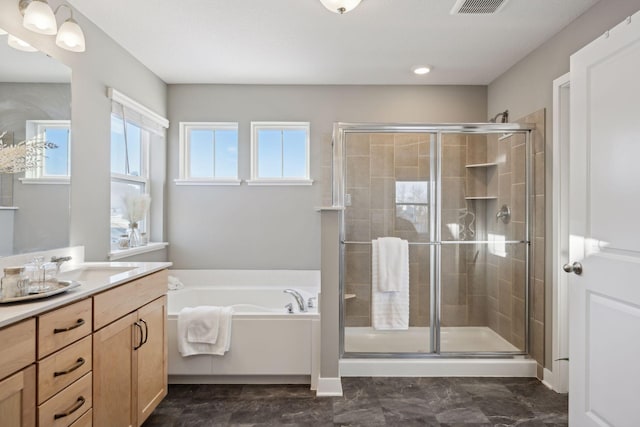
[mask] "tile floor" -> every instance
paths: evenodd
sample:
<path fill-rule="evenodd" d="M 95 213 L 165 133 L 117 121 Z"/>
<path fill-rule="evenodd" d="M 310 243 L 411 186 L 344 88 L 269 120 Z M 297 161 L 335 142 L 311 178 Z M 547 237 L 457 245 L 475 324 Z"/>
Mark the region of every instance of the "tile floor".
<path fill-rule="evenodd" d="M 532 427 L 567 426 L 568 395 L 561 395 L 549 390 L 536 379 L 528 378 L 343 378 L 344 397 L 318 398 L 305 385 L 170 385 L 168 396 L 143 425 L 143 427 L 174 426 L 196 427 L 205 426 L 395 426 L 403 427 L 420 426 L 460 427 L 475 426 L 521 426 Z"/>

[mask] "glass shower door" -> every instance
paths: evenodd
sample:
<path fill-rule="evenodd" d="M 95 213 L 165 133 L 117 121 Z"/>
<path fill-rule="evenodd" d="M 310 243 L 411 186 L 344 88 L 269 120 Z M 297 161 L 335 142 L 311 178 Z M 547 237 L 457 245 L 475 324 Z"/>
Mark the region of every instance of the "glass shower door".
<path fill-rule="evenodd" d="M 431 297 L 434 230 L 435 223 L 433 209 L 434 196 L 433 155 L 435 147 L 435 133 L 352 132 L 344 135 L 344 165 L 345 169 L 343 251 L 344 327 L 344 351 L 352 353 L 432 353 Z M 409 299 L 394 304 L 393 315 L 407 318 L 408 330 L 387 330 L 384 319 L 385 313 L 378 303 L 391 295 L 381 291 L 373 281 L 372 272 L 379 266 L 372 264 L 372 241 L 384 237 L 397 237 L 408 242 L 408 285 L 396 296 Z"/>
<path fill-rule="evenodd" d="M 440 331 L 440 353 L 520 353 L 525 351 L 526 330 L 527 254 L 526 207 L 526 133 L 501 134 L 497 133 L 443 133 L 441 139 L 440 254 Z"/>

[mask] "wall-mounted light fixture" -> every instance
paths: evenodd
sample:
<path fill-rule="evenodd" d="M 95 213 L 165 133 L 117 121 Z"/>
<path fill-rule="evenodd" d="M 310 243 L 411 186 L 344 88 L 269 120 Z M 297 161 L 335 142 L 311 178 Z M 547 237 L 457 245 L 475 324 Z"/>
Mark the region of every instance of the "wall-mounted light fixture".
<path fill-rule="evenodd" d="M 11 34 L 9 34 L 8 37 L 7 42 L 9 46 L 15 49 L 26 52 L 37 52 L 38 50 L 26 42 Z"/>
<path fill-rule="evenodd" d="M 361 0 L 320 0 L 324 7 L 331 11 L 335 13 L 343 14 L 348 12 L 354 9 L 360 4 Z"/>
<path fill-rule="evenodd" d="M 56 45 L 63 49 L 75 52 L 84 52 L 86 48 L 84 33 L 73 17 L 73 9 L 69 6 L 65 4 L 61 4 L 53 12 L 47 0 L 19 0 L 19 6 L 20 12 L 24 15 L 23 22 L 23 26 L 31 31 L 41 34 L 50 35 L 56 35 Z M 62 7 L 68 8 L 71 16 L 58 28 L 55 16 Z"/>

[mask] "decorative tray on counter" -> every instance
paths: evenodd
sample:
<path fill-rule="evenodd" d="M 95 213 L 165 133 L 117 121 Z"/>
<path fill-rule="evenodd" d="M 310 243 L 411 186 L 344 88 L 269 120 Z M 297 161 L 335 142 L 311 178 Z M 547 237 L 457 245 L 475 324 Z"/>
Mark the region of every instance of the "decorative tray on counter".
<path fill-rule="evenodd" d="M 81 283 L 71 280 L 59 280 L 56 285 L 49 285 L 45 290 L 38 292 L 31 292 L 26 295 L 18 297 L 10 297 L 8 298 L 0 297 L 0 303 L 9 303 L 20 302 L 45 298 L 59 294 L 80 286 Z"/>

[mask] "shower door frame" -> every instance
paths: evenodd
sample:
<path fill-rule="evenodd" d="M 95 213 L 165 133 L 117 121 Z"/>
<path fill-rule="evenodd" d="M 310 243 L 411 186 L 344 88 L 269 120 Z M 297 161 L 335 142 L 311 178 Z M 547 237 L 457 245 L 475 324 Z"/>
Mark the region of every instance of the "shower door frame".
<path fill-rule="evenodd" d="M 531 198 L 533 181 L 532 170 L 533 149 L 532 132 L 535 128 L 535 124 L 507 123 L 455 123 L 433 124 L 357 123 L 336 122 L 334 126 L 332 144 L 332 207 L 341 210 L 340 220 L 339 301 L 339 344 L 340 358 L 369 358 L 373 359 L 388 358 L 514 358 L 528 355 L 530 350 L 529 312 L 530 290 L 530 275 L 533 258 L 531 249 L 532 223 L 534 205 Z M 430 313 L 429 320 L 430 352 L 345 352 L 345 248 L 347 244 L 367 244 L 367 242 L 351 242 L 345 240 L 346 233 L 345 226 L 346 150 L 345 136 L 350 133 L 413 133 L 428 134 L 432 136 L 430 144 L 431 166 L 430 170 L 429 217 L 430 233 L 428 242 L 414 242 L 414 244 L 426 245 L 430 247 Z M 504 134 L 521 133 L 525 135 L 525 235 L 524 240 L 505 241 L 505 244 L 525 244 L 525 276 L 524 343 L 525 347 L 523 351 L 514 351 L 442 352 L 440 346 L 441 318 L 441 274 L 440 270 L 441 250 L 443 243 L 441 239 L 442 171 L 442 134 Z M 491 241 L 452 241 L 444 245 L 479 244 L 490 244 Z M 436 163 L 432 162 L 435 154 Z"/>

